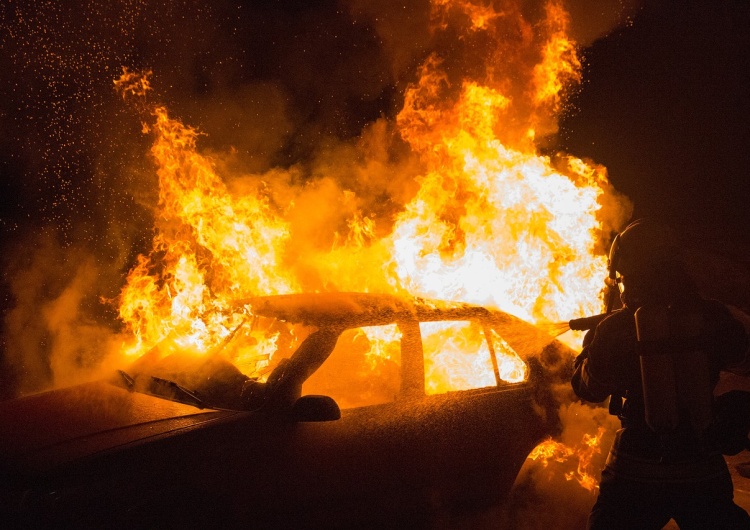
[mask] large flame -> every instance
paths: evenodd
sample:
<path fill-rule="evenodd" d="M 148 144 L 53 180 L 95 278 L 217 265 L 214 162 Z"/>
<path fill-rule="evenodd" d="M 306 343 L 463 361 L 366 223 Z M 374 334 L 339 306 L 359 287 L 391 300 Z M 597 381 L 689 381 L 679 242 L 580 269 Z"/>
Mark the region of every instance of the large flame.
<path fill-rule="evenodd" d="M 498 8 L 461 1 L 434 0 L 432 15 L 438 29 L 455 23 L 468 34 L 482 33 L 495 48 L 488 51 L 487 64 L 467 77 L 457 77 L 438 53 L 431 55 L 419 69 L 419 77 L 407 90 L 395 126 L 400 137 L 408 143 L 421 169 L 418 191 L 388 220 L 375 219 L 355 209 L 347 221 L 348 234 L 333 238 L 334 244 L 323 249 L 301 241 L 324 215 L 320 206 L 305 213 L 309 227 L 300 235 L 288 218 L 301 215 L 293 192 L 288 203 L 279 203 L 266 183 L 274 173 L 246 180 L 241 192 L 229 188 L 213 160 L 197 149 L 198 132 L 172 117 L 164 106 L 153 105 L 144 128 L 155 138 L 151 152 L 157 168 L 159 192 L 153 248 L 130 272 L 120 298 L 120 315 L 134 338 L 125 350 L 134 357 L 159 348 L 206 353 L 223 347 L 247 318 L 234 302 L 250 296 L 326 289 L 389 292 L 412 296 L 472 302 L 499 308 L 530 321 L 563 320 L 599 312 L 606 259 L 595 250 L 605 230 L 604 218 L 623 217 L 623 213 L 601 212 L 611 191 L 604 169 L 569 156 L 541 154 L 537 146 L 553 131 L 566 91 L 580 79 L 580 66 L 573 43 L 567 36 L 568 15 L 557 1 L 548 2 L 540 24 L 530 25 L 512 1 Z M 454 355 L 446 349 L 439 358 L 426 359 L 429 369 L 440 375 L 433 391 L 443 391 L 492 381 L 493 373 L 472 373 L 455 380 L 454 364 L 463 338 L 456 338 Z M 515 352 L 498 337 L 495 348 L 503 363 L 500 369 L 503 378 L 512 382 L 525 378 L 525 368 Z M 142 101 L 150 86 L 147 76 L 125 70 L 116 84 L 124 96 Z M 251 354 L 238 350 L 230 353 L 237 364 L 254 373 L 270 354 Z M 387 350 L 388 337 L 370 336 L 370 359 Z M 344 190 L 344 200 L 354 200 L 352 191 Z"/>
<path fill-rule="evenodd" d="M 171 336 L 177 337 L 181 344 L 205 352 L 220 343 L 240 323 L 241 315 L 233 311 L 233 300 L 254 294 L 288 292 L 296 288 L 294 280 L 284 275 L 278 261 L 278 253 L 289 237 L 288 225 L 271 209 L 260 188 L 257 194 L 232 197 L 209 160 L 196 151 L 196 131 L 169 117 L 166 108 L 158 107 L 153 110 L 155 141 L 151 151 L 158 165 L 159 189 L 159 210 L 156 216 L 157 230 L 151 255 L 140 257 L 138 265 L 131 270 L 121 295 L 120 316 L 130 327 L 136 340 L 129 350 L 135 354 L 142 353 Z M 118 82 L 131 81 L 131 73 L 126 71 Z"/>

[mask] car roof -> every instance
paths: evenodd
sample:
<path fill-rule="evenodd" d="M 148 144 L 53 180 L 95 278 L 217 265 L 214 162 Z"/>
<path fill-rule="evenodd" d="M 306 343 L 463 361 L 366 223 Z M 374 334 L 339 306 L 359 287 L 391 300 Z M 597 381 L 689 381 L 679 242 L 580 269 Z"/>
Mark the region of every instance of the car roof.
<path fill-rule="evenodd" d="M 320 326 L 332 326 L 348 328 L 389 324 L 400 321 L 428 321 L 474 319 L 500 313 L 477 305 L 416 298 L 400 297 L 388 294 L 339 292 L 333 293 L 311 293 L 262 296 L 241 300 L 237 304 L 247 306 L 253 315 L 271 317 L 288 322 Z"/>

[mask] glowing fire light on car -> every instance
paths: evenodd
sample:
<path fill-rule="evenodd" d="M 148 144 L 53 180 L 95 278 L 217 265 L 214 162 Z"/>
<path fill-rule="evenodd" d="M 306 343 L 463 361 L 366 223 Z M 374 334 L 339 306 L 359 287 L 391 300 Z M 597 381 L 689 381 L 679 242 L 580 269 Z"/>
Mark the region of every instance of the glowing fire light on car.
<path fill-rule="evenodd" d="M 617 203 L 604 169 L 567 155 L 541 155 L 536 144 L 553 131 L 567 89 L 580 80 L 580 63 L 567 33 L 568 17 L 559 2 L 548 2 L 542 22 L 533 28 L 511 2 L 502 12 L 467 2 L 434 1 L 432 14 L 438 29 L 454 19 L 464 20 L 462 32 L 486 32 L 487 40 L 496 44 L 482 73 L 458 80 L 437 53 L 428 57 L 404 95 L 404 104 L 394 123 L 398 133 L 410 148 L 419 165 L 418 189 L 394 218 L 386 221 L 356 210 L 347 220 L 348 234 L 335 236 L 333 246 L 298 245 L 314 228 L 299 233 L 288 219 L 307 216 L 311 224 L 321 217 L 293 199 L 283 203 L 263 175 L 244 179 L 241 191 L 228 186 L 215 159 L 199 152 L 197 131 L 171 116 L 166 106 L 150 106 L 143 129 L 154 137 L 151 152 L 158 176 L 159 192 L 152 249 L 130 271 L 120 297 L 120 316 L 134 339 L 124 348 L 131 357 L 182 350 L 203 354 L 221 351 L 246 375 L 263 377 L 274 360 L 278 336 L 268 330 L 244 329 L 250 314 L 235 302 L 252 296 L 324 290 L 386 292 L 402 296 L 461 301 L 495 307 L 532 322 L 564 320 L 602 312 L 599 295 L 607 261 L 596 246 L 602 235 L 626 217 L 623 210 L 605 211 L 602 205 Z M 429 393 L 493 385 L 495 374 L 485 368 L 492 347 L 500 365 L 496 369 L 503 381 L 521 382 L 529 375 L 525 363 L 509 344 L 490 330 L 491 344 L 480 347 L 482 333 L 467 330 L 441 342 L 450 346 L 425 360 Z M 368 364 L 374 371 L 389 358 L 398 332 L 368 330 Z M 125 70 L 115 84 L 125 99 L 136 99 L 141 107 L 150 88 L 149 75 Z M 464 371 L 456 368 L 468 349 L 473 351 L 481 367 Z M 444 332 L 437 327 L 423 330 L 425 343 Z M 587 488 L 592 487 L 590 476 L 579 469 L 575 477 Z M 541 450 L 561 451 L 563 446 L 545 447 Z M 344 198 L 354 199 L 353 192 L 344 189 Z M 594 450 L 597 436 L 585 444 Z M 305 248 L 304 256 L 294 254 L 296 248 Z M 505 37 L 510 27 L 516 38 Z"/>
<path fill-rule="evenodd" d="M 387 290 L 400 294 L 479 303 L 499 308 L 528 320 L 560 320 L 600 311 L 598 293 L 605 268 L 604 258 L 593 251 L 603 226 L 598 214 L 608 187 L 604 170 L 568 156 L 552 158 L 536 153 L 535 138 L 559 109 L 562 89 L 579 79 L 579 65 L 573 44 L 566 36 L 567 15 L 558 3 L 550 2 L 538 37 L 519 44 L 518 54 L 536 48 L 538 61 L 524 71 L 526 86 L 505 88 L 521 66 L 514 63 L 506 73 L 496 66 L 481 80 L 465 80 L 455 88 L 435 54 L 422 65 L 420 79 L 406 91 L 404 106 L 397 119 L 398 131 L 418 156 L 423 169 L 417 194 L 404 206 L 386 237 L 374 239 L 374 220 L 364 215 L 350 219 L 344 254 L 335 249 L 310 257 L 310 264 L 320 264 L 317 274 L 336 290 Z M 231 301 L 253 295 L 295 292 L 319 288 L 285 270 L 285 250 L 296 237 L 285 217 L 294 206 L 278 207 L 260 178 L 255 189 L 237 195 L 228 188 L 211 159 L 197 149 L 198 132 L 170 116 L 166 107 L 155 106 L 144 128 L 155 136 L 151 153 L 157 165 L 159 200 L 153 249 L 131 271 L 121 295 L 120 315 L 135 337 L 128 351 L 138 356 L 172 336 L 184 346 L 207 351 L 224 341 L 245 316 L 234 311 Z M 472 21 L 469 31 L 494 31 L 493 14 L 466 3 L 435 3 L 436 20 L 452 9 L 467 12 Z M 148 76 L 126 71 L 116 83 L 123 96 L 144 97 L 150 86 Z M 520 377 L 512 355 L 508 356 L 511 368 L 502 370 L 513 381 Z M 518 30 L 531 31 L 519 17 Z"/>

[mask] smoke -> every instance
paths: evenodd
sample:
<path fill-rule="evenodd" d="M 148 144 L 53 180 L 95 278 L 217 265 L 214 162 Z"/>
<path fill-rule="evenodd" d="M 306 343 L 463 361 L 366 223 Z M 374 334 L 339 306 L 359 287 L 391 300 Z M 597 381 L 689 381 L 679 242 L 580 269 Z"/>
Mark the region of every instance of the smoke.
<path fill-rule="evenodd" d="M 2 210 L 2 227 L 9 227 L 3 246 L 3 357 L 0 366 L 0 397 L 5 398 L 100 377 L 107 360 L 119 358 L 124 333 L 114 303 L 139 255 L 149 253 L 157 224 L 158 181 L 148 152 L 151 136 L 139 133 L 153 118 L 124 103 L 111 85 L 123 67 L 152 69 L 154 94 L 182 121 L 199 129 L 198 148 L 222 178 L 230 197 L 263 195 L 288 224 L 296 242 L 283 254 L 283 268 L 310 291 L 353 290 L 373 283 L 365 268 L 337 271 L 345 260 L 388 264 L 389 257 L 377 242 L 392 230 L 397 215 L 419 190 L 424 167 L 417 151 L 397 130 L 397 116 L 404 107 L 405 91 L 417 81 L 421 66 L 438 55 L 447 80 L 443 97 L 454 100 L 464 80 L 488 80 L 522 102 L 530 96 L 510 81 L 525 76 L 536 58 L 514 54 L 544 19 L 543 2 L 495 2 L 496 6 L 524 16 L 498 25 L 496 31 L 460 37 L 455 28 L 470 24 L 464 11 L 432 6 L 428 1 L 366 0 L 280 3 L 200 2 L 87 1 L 84 5 L 30 1 L 3 4 L 2 61 L 8 81 L 0 91 L 4 175 L 15 206 Z M 574 528 L 593 500 L 593 493 L 565 476 L 578 473 L 578 459 L 571 457 L 562 462 L 527 461 L 519 478 L 509 510 L 497 515 L 514 528 Z M 638 2 L 573 0 L 565 3 L 571 15 L 571 35 L 585 46 L 624 22 L 636 11 Z M 560 414 L 564 427 L 560 441 L 570 447 L 580 447 L 585 435 L 613 431 L 612 420 L 600 408 L 584 406 L 564 394 Z M 541 136 L 556 132 L 556 113 L 534 115 L 529 104 L 519 106 L 509 121 L 534 124 Z M 614 188 L 606 190 L 602 220 L 606 229 L 616 229 L 628 214 Z M 600 470 L 609 442 L 606 434 L 586 470 Z M 529 337 L 512 337 L 534 351 L 538 345 Z M 510 130 L 499 132 L 512 142 L 525 141 Z"/>
<path fill-rule="evenodd" d="M 64 386 L 83 381 L 101 374 L 102 361 L 118 351 L 121 341 L 110 323 L 115 309 L 102 302 L 101 297 L 112 290 L 111 286 L 117 279 L 117 274 L 105 265 L 97 264 L 86 249 L 75 247 L 62 248 L 48 233 L 31 240 L 11 258 L 5 260 L 5 270 L 9 277 L 10 291 L 15 301 L 14 306 L 6 312 L 4 324 L 4 376 L 16 386 L 16 392 L 21 394 L 55 386 Z"/>
<path fill-rule="evenodd" d="M 644 3 L 644 0 L 565 0 L 565 6 L 571 17 L 571 35 L 581 47 L 588 47 L 596 40 L 605 36 L 624 25 L 632 22 Z"/>

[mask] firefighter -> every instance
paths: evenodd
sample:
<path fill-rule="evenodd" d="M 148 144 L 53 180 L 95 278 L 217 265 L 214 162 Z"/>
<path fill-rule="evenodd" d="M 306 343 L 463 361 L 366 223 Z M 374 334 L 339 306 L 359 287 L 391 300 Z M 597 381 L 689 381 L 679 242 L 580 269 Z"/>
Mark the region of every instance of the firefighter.
<path fill-rule="evenodd" d="M 577 396 L 586 401 L 598 403 L 609 399 L 610 412 L 619 416 L 622 428 L 617 432 L 601 476 L 599 495 L 588 519 L 588 529 L 661 529 L 672 519 L 683 529 L 725 529 L 750 528 L 750 515 L 733 502 L 733 484 L 724 456 L 727 438 L 717 429 L 716 404 L 713 394 L 721 369 L 745 373 L 748 363 L 748 332 L 723 303 L 702 298 L 686 270 L 676 236 L 670 228 L 651 220 L 638 220 L 631 224 L 613 240 L 609 257 L 610 281 L 619 286 L 622 308 L 612 312 L 584 337 L 582 353 L 576 358 L 572 386 Z M 724 400 L 732 406 L 738 400 Z"/>

